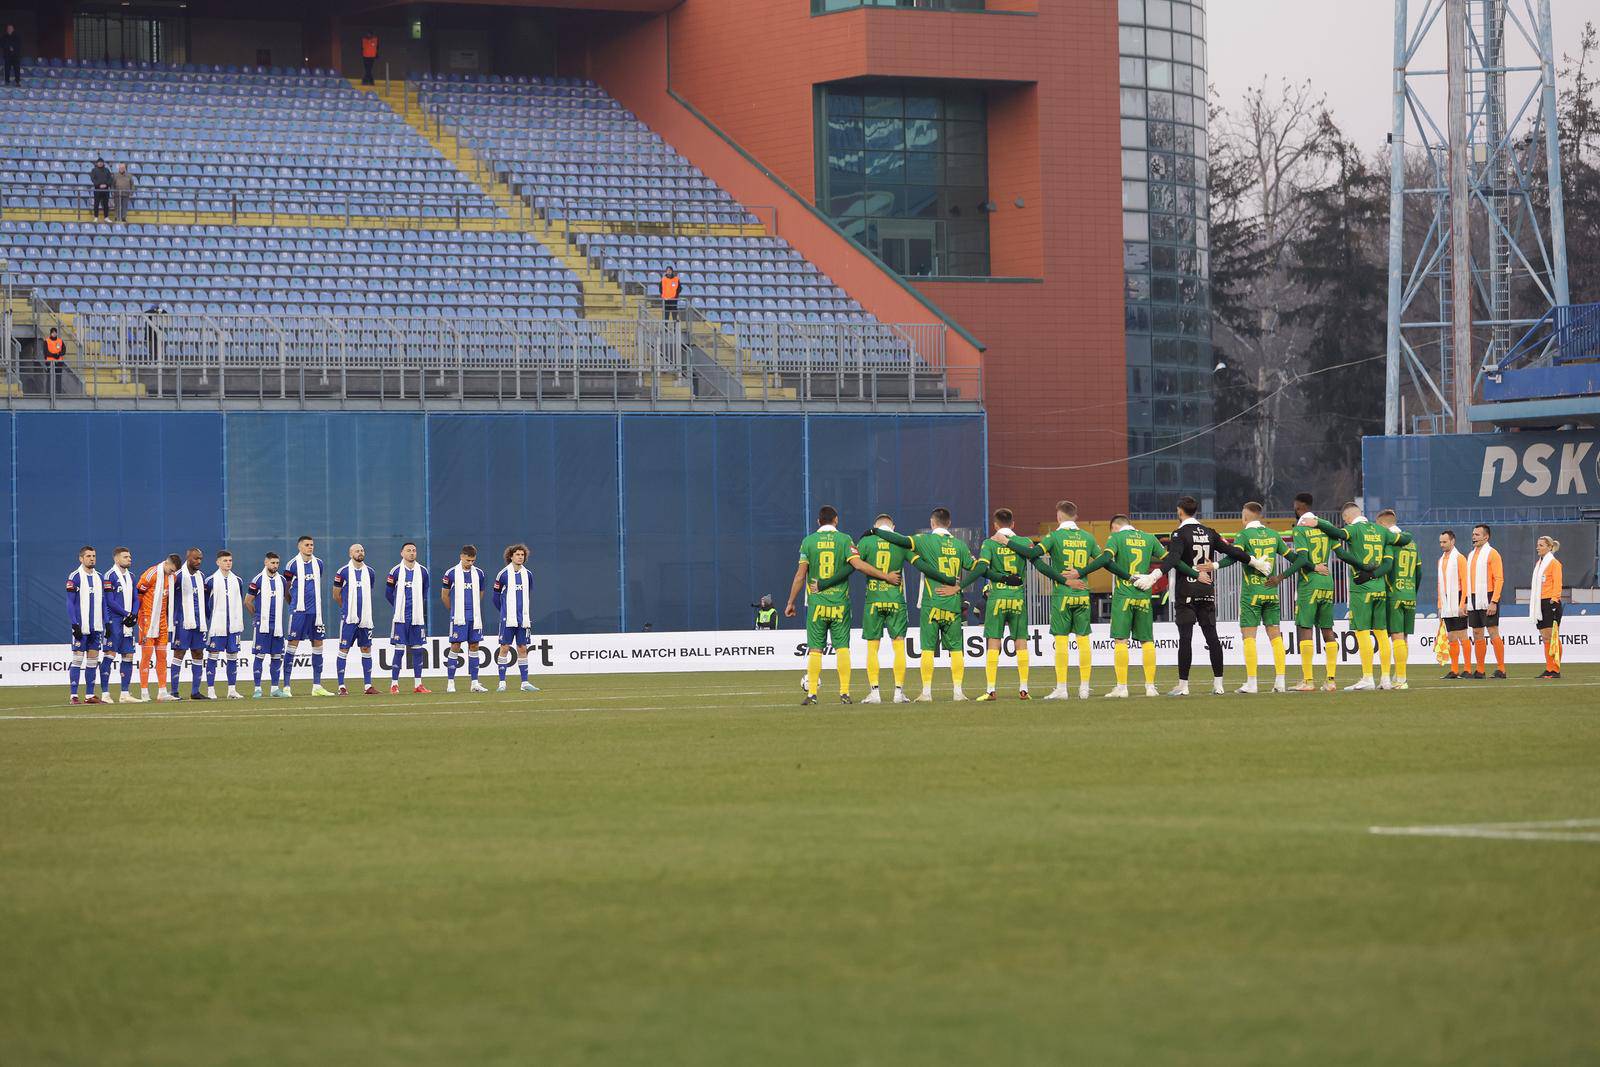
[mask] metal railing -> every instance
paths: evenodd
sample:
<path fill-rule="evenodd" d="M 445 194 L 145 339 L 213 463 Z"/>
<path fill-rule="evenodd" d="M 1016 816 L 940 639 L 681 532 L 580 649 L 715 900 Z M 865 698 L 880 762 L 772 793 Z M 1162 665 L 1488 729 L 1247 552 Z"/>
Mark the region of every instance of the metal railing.
<path fill-rule="evenodd" d="M 249 224 L 266 215 L 270 224 L 292 224 L 299 220 L 397 228 L 487 226 L 508 217 L 504 209 L 480 192 L 431 193 L 398 191 L 382 193 L 308 190 L 184 190 L 160 188 L 155 179 L 142 177 L 127 206 L 127 221 L 138 223 L 199 223 L 223 215 L 236 224 Z M 92 221 L 96 211 L 92 189 L 84 185 L 8 182 L 0 186 L 0 219 L 20 213 L 65 214 L 70 221 Z M 531 220 L 532 208 L 519 201 L 514 204 L 512 220 L 522 225 Z M 122 216 L 116 192 L 112 192 L 109 209 L 112 219 Z"/>
<path fill-rule="evenodd" d="M 711 229 L 760 226 L 770 234 L 775 228 L 763 221 L 756 211 L 765 209 L 775 217 L 775 207 L 748 208 L 737 203 L 699 208 L 676 206 L 663 208 L 659 196 L 563 198 L 541 195 L 536 186 L 513 181 L 508 184 L 516 199 L 541 217 L 565 238 L 576 232 L 608 232 L 670 235 L 699 234 Z M 585 206 L 585 201 L 593 201 L 595 206 Z M 728 216 L 749 216 L 734 219 Z"/>
<path fill-rule="evenodd" d="M 1556 364 L 1600 360 L 1600 303 L 1555 306 L 1534 323 L 1489 373 L 1496 374 L 1505 370 L 1550 363 Z"/>
<path fill-rule="evenodd" d="M 50 368 L 14 348 L 7 374 L 20 385 L 23 402 L 63 400 L 120 406 L 261 403 L 533 404 L 575 402 L 739 408 L 977 405 L 977 377 L 953 376 L 911 358 L 899 366 L 766 365 L 739 349 L 719 329 L 696 318 L 545 319 L 487 316 L 368 316 L 213 314 L 152 312 L 78 313 L 69 340 L 67 366 Z"/>

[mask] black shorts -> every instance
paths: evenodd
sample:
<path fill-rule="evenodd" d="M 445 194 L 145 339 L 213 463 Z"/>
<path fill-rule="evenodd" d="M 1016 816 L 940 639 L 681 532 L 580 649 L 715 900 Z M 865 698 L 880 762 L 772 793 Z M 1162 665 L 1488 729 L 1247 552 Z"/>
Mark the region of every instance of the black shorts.
<path fill-rule="evenodd" d="M 1558 600 L 1540 600 L 1536 623 L 1536 628 L 1541 630 L 1549 628 L 1562 619 L 1562 602 Z"/>
<path fill-rule="evenodd" d="M 1447 617 L 1442 620 L 1448 633 L 1458 633 L 1466 631 L 1468 627 L 1468 619 L 1464 616 L 1458 616 L 1454 617 Z"/>
<path fill-rule="evenodd" d="M 1499 613 L 1490 614 L 1486 609 L 1469 609 L 1467 613 L 1468 625 L 1475 629 L 1497 628 L 1499 623 Z"/>
<path fill-rule="evenodd" d="M 1215 600 L 1188 600 L 1178 606 L 1175 613 L 1175 621 L 1182 626 L 1192 626 L 1198 623 L 1204 626 L 1214 626 L 1216 615 Z"/>

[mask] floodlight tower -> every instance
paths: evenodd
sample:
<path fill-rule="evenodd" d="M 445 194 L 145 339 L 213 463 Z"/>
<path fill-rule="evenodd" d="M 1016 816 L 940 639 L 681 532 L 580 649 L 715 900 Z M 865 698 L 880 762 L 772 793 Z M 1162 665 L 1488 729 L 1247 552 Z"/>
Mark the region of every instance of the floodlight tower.
<path fill-rule="evenodd" d="M 1547 309 L 1569 303 L 1550 0 L 1395 0 L 1385 432 L 1470 432 L 1469 405 L 1483 368 L 1494 365 Z M 1533 197 L 1539 155 L 1545 158 L 1548 216 L 1541 220 Z M 1407 428 L 1402 426 L 1402 382 L 1409 380 L 1414 403 Z M 1419 244 L 1407 250 L 1407 218 L 1427 226 Z M 1420 56 L 1437 54 L 1442 37 L 1445 68 L 1418 62 Z"/>

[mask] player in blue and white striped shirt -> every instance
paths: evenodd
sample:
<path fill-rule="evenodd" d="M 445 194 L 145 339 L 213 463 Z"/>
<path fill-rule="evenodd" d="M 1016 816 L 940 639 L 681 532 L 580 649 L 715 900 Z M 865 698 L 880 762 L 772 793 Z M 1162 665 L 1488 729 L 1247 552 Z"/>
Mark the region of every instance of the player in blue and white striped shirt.
<path fill-rule="evenodd" d="M 286 650 L 283 679 L 283 695 L 291 696 L 291 676 L 298 647 L 301 641 L 309 639 L 312 649 L 310 660 L 313 677 L 312 697 L 333 696 L 332 692 L 322 686 L 323 650 L 325 631 L 322 606 L 323 586 L 322 561 L 314 555 L 315 541 L 310 535 L 302 535 L 297 542 L 298 553 L 283 567 L 283 574 L 289 585 L 290 611 L 289 628 L 286 634 Z"/>
<path fill-rule="evenodd" d="M 251 580 L 246 590 L 245 607 L 254 617 L 254 633 L 252 644 L 254 699 L 263 699 L 263 660 L 270 660 L 270 696 L 276 698 L 291 696 L 286 686 L 280 687 L 280 672 L 287 683 L 288 665 L 285 659 L 285 642 L 289 623 L 287 581 L 279 572 L 280 558 L 274 551 L 265 554 L 263 570 Z"/>
<path fill-rule="evenodd" d="M 372 683 L 373 571 L 365 563 L 365 547 L 358 543 L 350 546 L 348 563 L 337 572 L 332 581 L 334 600 L 341 605 L 342 615 L 336 666 L 339 696 L 348 696 L 345 680 L 347 655 L 351 647 L 360 647 L 366 695 L 378 695 Z"/>
<path fill-rule="evenodd" d="M 522 691 L 538 691 L 529 679 L 528 655 L 531 644 L 531 573 L 525 566 L 529 552 L 525 544 L 514 544 L 506 548 L 504 555 L 507 565 L 498 574 L 493 587 L 494 602 L 502 617 L 499 642 L 502 647 L 511 646 L 517 650 Z M 499 680 L 497 691 L 505 691 L 507 663 L 499 662 Z"/>
<path fill-rule="evenodd" d="M 469 668 L 472 692 L 488 692 L 479 682 L 479 653 L 483 631 L 482 594 L 486 579 L 483 570 L 476 566 L 476 547 L 466 544 L 460 551 L 459 563 L 444 574 L 441 580 L 441 599 L 450 615 L 450 647 L 447 659 L 447 692 L 455 692 L 455 676 L 463 660 L 462 645 L 468 645 L 467 661 Z"/>
<path fill-rule="evenodd" d="M 79 565 L 66 579 L 67 607 L 72 636 L 72 659 L 69 671 L 70 683 L 70 703 L 78 705 L 80 679 L 87 685 L 85 703 L 99 704 L 96 687 L 99 671 L 98 662 L 104 639 L 105 618 L 103 578 L 96 569 L 96 550 L 91 546 L 84 546 L 79 552 Z"/>
<path fill-rule="evenodd" d="M 417 546 L 410 541 L 402 545 L 402 561 L 389 571 L 386 583 L 385 594 L 394 611 L 390 653 L 392 658 L 390 694 L 398 694 L 402 649 L 410 662 L 414 677 L 413 693 L 426 694 L 431 692 L 422 684 L 422 673 L 426 657 L 426 615 L 430 576 L 426 567 L 417 562 Z"/>

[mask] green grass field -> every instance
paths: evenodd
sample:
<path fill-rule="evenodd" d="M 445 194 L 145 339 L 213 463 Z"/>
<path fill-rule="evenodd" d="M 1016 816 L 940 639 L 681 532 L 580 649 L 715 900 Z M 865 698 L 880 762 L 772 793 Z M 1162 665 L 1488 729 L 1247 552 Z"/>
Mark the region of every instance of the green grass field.
<path fill-rule="evenodd" d="M 1542 683 L 1523 665 L 1510 682 L 1442 683 L 1430 662 L 1412 693 L 840 707 L 827 674 L 821 706 L 800 709 L 796 673 L 545 678 L 545 693 L 65 708 L 59 690 L 0 691 L 0 1064 L 37 1064 L 1331 1064 L 1567 1064 L 1600 1059 L 1600 824 L 1565 840 L 1376 836 L 1368 827 L 1600 819 L 1600 668 L 1570 668 L 1562 682 Z"/>

